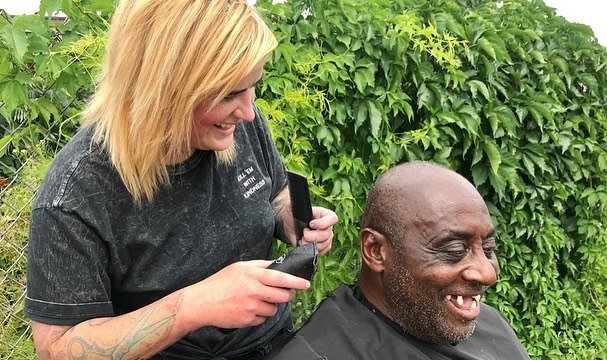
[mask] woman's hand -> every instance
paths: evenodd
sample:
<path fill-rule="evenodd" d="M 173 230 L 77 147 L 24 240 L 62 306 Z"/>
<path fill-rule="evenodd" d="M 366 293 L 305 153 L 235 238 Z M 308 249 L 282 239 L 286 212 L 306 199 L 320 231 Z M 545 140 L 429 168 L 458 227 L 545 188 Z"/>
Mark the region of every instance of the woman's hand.
<path fill-rule="evenodd" d="M 320 255 L 326 254 L 332 248 L 332 240 L 334 235 L 333 230 L 333 226 L 337 223 L 338 219 L 336 213 L 326 208 L 313 206 L 313 220 L 308 225 L 309 228 L 304 229 L 304 235 L 302 239 L 302 243 L 317 242 L 317 248 Z"/>
<path fill-rule="evenodd" d="M 266 268 L 272 261 L 265 260 L 240 261 L 228 266 L 202 281 L 186 288 L 186 296 L 183 302 L 184 308 L 188 309 L 187 314 L 189 322 L 189 328 L 193 330 L 204 326 L 211 325 L 223 328 L 237 328 L 260 325 L 268 318 L 275 315 L 277 308 L 276 304 L 289 302 L 295 297 L 295 290 L 307 290 L 310 285 L 309 281 L 283 272 Z"/>

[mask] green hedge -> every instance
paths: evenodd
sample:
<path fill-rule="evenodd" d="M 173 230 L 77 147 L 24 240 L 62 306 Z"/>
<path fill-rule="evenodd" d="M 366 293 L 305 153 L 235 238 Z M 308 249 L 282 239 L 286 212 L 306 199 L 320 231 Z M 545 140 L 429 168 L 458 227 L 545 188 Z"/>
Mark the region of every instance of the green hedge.
<path fill-rule="evenodd" d="M 607 51 L 597 43 L 589 27 L 568 23 L 540 0 L 487 1 L 479 0 L 290 0 L 281 5 L 264 0 L 257 2 L 281 43 L 266 68 L 263 84 L 259 85 L 257 102 L 267 116 L 280 151 L 289 168 L 310 175 L 315 202 L 333 208 L 340 216 L 332 252 L 323 259 L 311 291 L 300 293 L 293 305 L 297 323 L 305 319 L 327 292 L 343 281 L 353 282 L 359 262 L 357 225 L 368 189 L 375 178 L 392 165 L 420 158 L 441 163 L 469 177 L 486 199 L 498 231 L 501 278 L 485 299 L 508 317 L 534 359 L 601 359 L 607 352 L 607 293 L 607 259 L 603 250 L 607 244 L 606 215 L 607 192 L 603 174 L 607 166 L 605 136 L 607 93 Z M 24 17 L 6 21 L 0 34 L 0 97 L 5 105 L 0 112 L 0 120 L 14 123 L 18 115 L 27 120 L 29 130 L 19 140 L 2 140 L 17 149 L 45 136 L 60 146 L 72 134 L 103 45 L 103 34 L 113 1 L 42 0 L 43 9 L 64 8 L 71 21 L 55 28 L 65 36 L 50 49 L 40 44 L 54 34 L 47 22 L 38 17 Z M 19 162 L 6 147 L 0 147 L 1 163 Z"/>
<path fill-rule="evenodd" d="M 467 176 L 478 188 L 488 203 L 498 231 L 501 278 L 485 300 L 500 309 L 510 319 L 533 358 L 598 359 L 607 354 L 607 316 L 605 230 L 607 196 L 603 174 L 607 168 L 605 137 L 607 93 L 607 53 L 586 26 L 572 24 L 559 17 L 541 1 L 376 0 L 372 1 L 318 0 L 272 5 L 270 1 L 260 2 L 281 41 L 262 83 L 260 100 L 288 166 L 312 175 L 316 200 L 335 209 L 341 218 L 333 252 L 325 261 L 322 275 L 316 277 L 314 295 L 302 294 L 302 319 L 337 281 L 352 281 L 358 261 L 357 224 L 369 186 L 377 176 L 394 164 L 419 159 L 439 162 Z"/>

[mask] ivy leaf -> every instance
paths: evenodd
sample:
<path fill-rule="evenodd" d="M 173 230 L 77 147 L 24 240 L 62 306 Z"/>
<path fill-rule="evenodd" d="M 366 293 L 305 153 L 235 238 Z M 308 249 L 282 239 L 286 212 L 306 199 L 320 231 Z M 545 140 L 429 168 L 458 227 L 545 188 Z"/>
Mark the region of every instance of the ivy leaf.
<path fill-rule="evenodd" d="M 44 17 L 48 17 L 50 21 L 51 16 L 48 15 L 52 15 L 56 13 L 60 10 L 62 9 L 62 0 L 41 0 L 40 2 L 39 15 L 44 18 Z"/>
<path fill-rule="evenodd" d="M 38 16 L 32 15 L 22 15 L 14 18 L 14 25 L 31 32 L 33 34 L 43 38 L 49 38 L 49 29 L 44 20 Z"/>
<path fill-rule="evenodd" d="M 563 134 L 559 134 L 558 139 L 558 143 L 561 147 L 561 154 L 564 154 L 569 148 L 571 144 L 571 139 L 569 135 Z"/>
<path fill-rule="evenodd" d="M 8 55 L 10 53 L 8 49 L 4 48 L 0 48 L 0 74 L 5 74 L 9 73 L 10 68 L 11 69 L 12 65 L 11 61 Z"/>
<path fill-rule="evenodd" d="M 22 104 L 29 102 L 27 96 L 26 87 L 18 81 L 14 79 L 4 79 L 0 84 L 0 95 L 5 107 L 6 107 L 9 112 L 13 110 Z"/>
<path fill-rule="evenodd" d="M 368 112 L 368 107 L 365 103 L 359 102 L 356 107 L 356 111 L 354 128 L 355 132 L 357 132 L 359 128 L 360 128 L 367 118 Z"/>
<path fill-rule="evenodd" d="M 354 76 L 354 80 L 360 93 L 364 93 L 365 88 L 368 86 L 375 87 L 375 69 L 370 67 L 358 67 L 355 72 Z"/>
<path fill-rule="evenodd" d="M 53 116 L 57 119 L 60 118 L 59 112 L 57 108 L 49 99 L 43 98 L 39 98 L 33 101 L 31 105 L 33 109 L 37 110 L 41 115 L 42 113 L 43 118 L 47 121 L 51 120 L 51 116 Z"/>
<path fill-rule="evenodd" d="M 487 180 L 488 178 L 488 172 L 486 167 L 484 166 L 477 165 L 473 166 L 471 171 L 472 175 L 473 183 L 477 186 L 483 185 Z"/>
<path fill-rule="evenodd" d="M 432 110 L 434 106 L 435 100 L 436 102 L 436 97 L 433 91 L 428 87 L 427 87 L 425 83 L 422 83 L 418 91 L 417 97 L 418 99 L 418 109 L 422 109 L 422 106 L 427 109 Z"/>
<path fill-rule="evenodd" d="M 494 60 L 497 60 L 496 52 L 491 44 L 488 40 L 484 38 L 480 38 L 477 43 L 479 46 L 481 50 L 482 50 Z"/>
<path fill-rule="evenodd" d="M 500 151 L 496 144 L 490 141 L 486 141 L 483 145 L 484 145 L 484 150 L 487 155 L 493 175 L 497 175 L 501 162 L 502 164 L 502 159 Z"/>
<path fill-rule="evenodd" d="M 462 122 L 461 117 L 451 112 L 442 112 L 438 114 L 437 115 L 437 116 L 441 123 L 460 123 Z M 460 127 L 464 127 L 461 124 Z"/>
<path fill-rule="evenodd" d="M 380 126 L 382 122 L 383 118 L 382 113 L 379 109 L 377 105 L 374 101 L 368 101 L 368 112 L 370 120 L 371 126 L 371 134 L 376 138 L 378 137 Z"/>
<path fill-rule="evenodd" d="M 490 94 L 488 89 L 486 85 L 482 82 L 478 80 L 470 80 L 469 83 L 470 88 L 473 98 L 477 98 L 477 91 L 481 93 L 485 99 L 490 100 Z"/>
<path fill-rule="evenodd" d="M 598 83 L 596 79 L 593 75 L 588 73 L 584 73 L 579 75 L 580 81 L 580 86 L 582 89 L 587 88 L 591 91 L 597 94 L 599 87 Z"/>
<path fill-rule="evenodd" d="M 9 133 L 9 135 L 5 135 L 4 137 L 0 138 L 0 157 L 4 157 L 8 148 L 7 144 L 11 143 L 12 137 Z"/>
<path fill-rule="evenodd" d="M 507 132 L 508 134 L 512 136 L 515 134 L 518 127 L 518 122 L 516 116 L 511 109 L 503 105 L 500 105 L 493 110 L 493 113 L 496 114 L 497 118 L 502 126 Z"/>
<path fill-rule="evenodd" d="M 13 52 L 15 59 L 21 63 L 28 49 L 28 41 L 27 36 L 24 30 L 18 26 L 14 25 L 7 25 L 3 27 L 2 33 L 7 45 Z"/>
<path fill-rule="evenodd" d="M 541 116 L 550 122 L 553 122 L 554 120 L 553 114 L 548 107 L 542 104 L 536 103 L 529 105 L 529 109 L 536 121 L 540 124 L 542 123 Z"/>
<path fill-rule="evenodd" d="M 91 0 L 90 6 L 92 10 L 96 12 L 100 12 L 101 14 L 106 15 L 110 14 L 113 10 L 115 6 L 115 0 Z"/>

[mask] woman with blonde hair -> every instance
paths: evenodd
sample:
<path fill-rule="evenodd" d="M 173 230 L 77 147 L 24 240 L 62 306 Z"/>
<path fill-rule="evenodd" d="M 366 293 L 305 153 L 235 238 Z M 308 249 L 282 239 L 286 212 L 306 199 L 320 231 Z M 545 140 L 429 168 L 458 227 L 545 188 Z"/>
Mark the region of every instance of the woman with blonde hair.
<path fill-rule="evenodd" d="M 35 346 L 40 359 L 103 358 L 140 359 L 259 359 L 292 331 L 289 306 L 295 291 L 309 288 L 308 280 L 266 268 L 271 262 L 274 237 L 295 245 L 294 236 L 285 236 L 290 206 L 286 172 L 261 114 L 253 104 L 255 84 L 261 79 L 264 65 L 277 42 L 252 5 L 243 0 L 122 0 L 115 12 L 109 32 L 106 57 L 97 89 L 84 114 L 85 125 L 56 156 L 41 186 L 32 212 L 28 257 L 28 289 L 25 312 L 31 318 Z M 321 255 L 330 250 L 337 215 L 329 210 L 314 206 L 314 218 L 305 231 L 303 241 L 316 241 Z"/>

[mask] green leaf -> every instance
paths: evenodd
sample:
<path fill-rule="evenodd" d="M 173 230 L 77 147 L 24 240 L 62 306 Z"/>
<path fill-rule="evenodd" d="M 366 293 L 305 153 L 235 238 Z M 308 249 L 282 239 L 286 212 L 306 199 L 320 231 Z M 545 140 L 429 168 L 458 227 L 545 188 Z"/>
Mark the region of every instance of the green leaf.
<path fill-rule="evenodd" d="M 0 47 L 0 75 L 5 76 L 3 75 L 8 74 L 13 65 L 9 57 L 9 52 L 7 49 Z"/>
<path fill-rule="evenodd" d="M 460 123 L 461 121 L 461 117 L 451 112 L 441 112 L 437 114 L 437 117 L 442 124 Z"/>
<path fill-rule="evenodd" d="M 561 153 L 564 154 L 569 148 L 571 144 L 571 139 L 569 135 L 563 134 L 559 134 L 558 139 L 558 143 L 561 147 Z"/>
<path fill-rule="evenodd" d="M 546 62 L 543 55 L 540 51 L 534 50 L 530 52 L 531 57 L 532 57 L 538 61 L 538 62 L 542 64 L 546 63 Z"/>
<path fill-rule="evenodd" d="M 424 107 L 429 110 L 431 110 L 435 107 L 436 97 L 433 91 L 424 83 L 420 87 L 417 94 L 418 102 L 418 109 Z"/>
<path fill-rule="evenodd" d="M 493 110 L 493 113 L 498 117 L 499 121 L 502 126 L 507 132 L 511 136 L 515 134 L 518 127 L 518 122 L 516 117 L 512 110 L 504 105 L 500 105 Z"/>
<path fill-rule="evenodd" d="M 26 87 L 14 79 L 4 79 L 0 84 L 0 95 L 3 102 L 5 106 L 9 112 L 16 108 L 20 105 L 29 102 L 27 95 Z"/>
<path fill-rule="evenodd" d="M 52 15 L 62 9 L 62 0 L 40 0 L 39 16 L 44 17 L 48 15 Z M 50 16 L 47 17 L 50 19 Z"/>
<path fill-rule="evenodd" d="M 489 56 L 494 60 L 498 59 L 497 58 L 496 53 L 493 47 L 490 42 L 486 39 L 484 38 L 480 38 L 477 43 L 479 46 L 481 50 L 482 50 Z"/>
<path fill-rule="evenodd" d="M 356 134 L 357 131 L 362 125 L 366 121 L 368 113 L 368 107 L 365 103 L 359 102 L 356 107 L 356 111 L 354 129 Z"/>
<path fill-rule="evenodd" d="M 496 144 L 490 141 L 484 141 L 483 146 L 484 150 L 487 155 L 493 175 L 498 175 L 498 170 L 502 161 L 502 159 L 500 151 Z"/>
<path fill-rule="evenodd" d="M 51 120 L 51 116 L 53 116 L 57 119 L 59 119 L 60 115 L 58 110 L 56 106 L 48 99 L 44 98 L 38 98 L 32 102 L 31 106 L 39 112 L 43 117 L 47 121 Z"/>
<path fill-rule="evenodd" d="M 553 122 L 554 121 L 553 114 L 548 107 L 542 104 L 535 103 L 529 105 L 529 109 L 532 113 L 532 114 L 538 123 L 539 125 L 543 122 L 538 114 L 541 114 L 541 118 L 542 117 L 551 122 Z"/>
<path fill-rule="evenodd" d="M 381 125 L 383 120 L 383 116 L 377 104 L 373 101 L 368 101 L 368 112 L 370 120 L 371 126 L 371 134 L 376 138 L 378 137 L 379 131 Z"/>
<path fill-rule="evenodd" d="M 469 83 L 470 88 L 473 98 L 476 98 L 477 92 L 480 92 L 486 100 L 490 100 L 490 94 L 488 89 L 486 85 L 482 82 L 478 80 L 470 80 Z"/>
<path fill-rule="evenodd" d="M 375 85 L 375 69 L 372 67 L 358 67 L 354 74 L 354 81 L 357 86 L 359 92 L 364 94 L 365 87 L 369 86 L 373 88 Z"/>
<path fill-rule="evenodd" d="M 12 25 L 6 25 L 2 30 L 2 35 L 8 47 L 13 51 L 13 55 L 17 61 L 22 62 L 24 56 L 28 49 L 28 41 L 27 36 L 24 30 L 18 26 Z"/>
<path fill-rule="evenodd" d="M 556 57 L 556 58 L 551 59 L 551 62 L 557 66 L 563 73 L 568 73 L 569 71 L 567 63 L 564 59 Z"/>
<path fill-rule="evenodd" d="M 479 186 L 485 184 L 488 179 L 488 172 L 486 167 L 477 165 L 472 167 L 472 173 L 473 183 L 477 186 Z"/>
<path fill-rule="evenodd" d="M 50 38 L 50 32 L 46 22 L 38 16 L 32 15 L 23 15 L 15 18 L 13 24 L 18 27 L 25 30 L 29 31 L 37 37 L 45 38 L 46 39 Z"/>
<path fill-rule="evenodd" d="M 7 144 L 8 145 L 11 142 L 12 138 L 12 136 L 10 135 L 4 135 L 0 140 L 0 158 L 4 157 L 8 148 Z"/>

